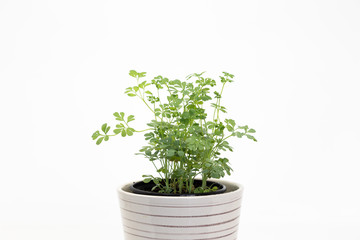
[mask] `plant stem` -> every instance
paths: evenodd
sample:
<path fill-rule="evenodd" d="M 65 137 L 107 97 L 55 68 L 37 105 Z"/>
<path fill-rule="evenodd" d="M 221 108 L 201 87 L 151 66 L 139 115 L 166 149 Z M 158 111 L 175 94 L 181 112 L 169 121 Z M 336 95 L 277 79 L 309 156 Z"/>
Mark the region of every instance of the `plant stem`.
<path fill-rule="evenodd" d="M 206 187 L 206 183 L 207 179 L 205 175 L 206 174 L 202 174 L 202 188 L 205 189 Z"/>
<path fill-rule="evenodd" d="M 151 130 L 155 130 L 152 128 L 147 128 L 149 129 L 139 130 L 140 131 L 135 130 L 135 132 L 143 132 Z"/>
<path fill-rule="evenodd" d="M 217 143 L 215 147 L 214 147 L 209 151 L 210 153 L 209 158 L 212 159 L 214 154 L 217 150 L 218 149 L 218 145 L 222 143 L 223 141 L 232 136 L 232 134 L 228 136 L 224 138 L 224 137 L 220 140 L 221 141 Z"/>
<path fill-rule="evenodd" d="M 221 99 L 225 84 L 226 84 L 226 80 L 223 84 L 220 95 L 220 98 L 218 100 L 217 115 L 217 122 L 220 122 L 219 114 L 220 106 Z"/>
<path fill-rule="evenodd" d="M 155 114 L 154 110 L 148 105 L 144 99 L 145 98 L 140 97 L 140 98 L 152 112 Z"/>
<path fill-rule="evenodd" d="M 189 189 L 189 193 L 191 193 L 193 184 L 193 180 L 194 179 L 190 178 Z"/>
<path fill-rule="evenodd" d="M 165 159 L 165 167 L 164 165 L 165 171 L 165 177 L 166 189 L 170 188 L 169 187 L 169 180 L 168 171 L 169 173 L 168 168 L 168 161 L 169 160 Z"/>
<path fill-rule="evenodd" d="M 159 172 L 157 167 L 155 163 L 154 162 L 153 160 L 152 162 L 155 168 L 159 174 L 162 179 L 163 179 L 163 177 L 161 173 L 162 172 Z"/>

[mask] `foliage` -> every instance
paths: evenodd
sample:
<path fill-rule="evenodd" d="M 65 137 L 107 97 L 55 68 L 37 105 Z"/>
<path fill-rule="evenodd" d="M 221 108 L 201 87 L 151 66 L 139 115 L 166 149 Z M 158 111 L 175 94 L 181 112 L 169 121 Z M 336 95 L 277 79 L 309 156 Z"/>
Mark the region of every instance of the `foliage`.
<path fill-rule="evenodd" d="M 140 149 L 138 154 L 143 155 L 152 162 L 159 176 L 143 175 L 145 182 L 153 181 L 156 185 L 152 190 L 167 193 L 196 193 L 207 192 L 215 190 L 205 185 L 208 178 L 218 179 L 231 174 L 232 169 L 227 158 L 220 157 L 220 151 L 234 151 L 227 140 L 231 137 L 246 138 L 257 141 L 252 134 L 256 131 L 246 125 L 238 126 L 234 119 L 220 119 L 220 113 L 226 113 L 226 108 L 221 104 L 224 88 L 226 84 L 233 82 L 234 75 L 224 72 L 220 79 L 220 91 L 210 91 L 218 84 L 213 78 L 205 78 L 202 73 L 188 75 L 185 81 L 171 80 L 160 75 L 150 81 L 142 80 L 146 76 L 146 72 L 138 72 L 131 70 L 129 75 L 136 79 L 136 85 L 125 89 L 125 93 L 130 97 L 138 97 L 154 115 L 153 119 L 147 124 L 149 128 L 141 131 L 137 131 L 128 124 L 136 118 L 132 115 L 127 116 L 122 112 L 114 112 L 114 116 L 119 122 L 113 130 L 113 134 L 110 134 L 110 127 L 106 123 L 102 125 L 101 130 L 95 132 L 92 137 L 98 145 L 115 135 L 130 136 L 137 132 L 147 132 L 144 136 L 149 143 Z M 199 176 L 202 180 L 202 186 L 194 188 L 194 179 Z M 213 109 L 211 118 L 206 111 L 209 107 Z M 208 104 L 209 100 L 213 100 L 212 104 Z"/>

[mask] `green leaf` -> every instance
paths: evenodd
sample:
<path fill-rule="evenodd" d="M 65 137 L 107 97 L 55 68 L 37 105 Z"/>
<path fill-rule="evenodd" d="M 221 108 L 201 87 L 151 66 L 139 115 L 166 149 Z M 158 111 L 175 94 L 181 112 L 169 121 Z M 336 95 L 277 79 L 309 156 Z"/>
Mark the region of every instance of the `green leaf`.
<path fill-rule="evenodd" d="M 153 178 L 153 175 L 142 175 L 143 178 Z"/>
<path fill-rule="evenodd" d="M 241 129 L 245 129 L 247 132 L 248 126 L 246 125 L 244 126 L 240 126 L 237 128 Z"/>
<path fill-rule="evenodd" d="M 134 70 L 130 70 L 129 75 L 136 78 L 138 75 L 138 73 Z"/>
<path fill-rule="evenodd" d="M 145 91 L 145 93 L 149 94 L 150 95 L 154 95 L 149 91 Z"/>
<path fill-rule="evenodd" d="M 208 121 L 206 124 L 209 129 L 214 129 L 215 125 L 215 123 L 214 122 Z"/>
<path fill-rule="evenodd" d="M 246 133 L 236 132 L 236 136 L 239 138 L 242 138 L 245 134 Z"/>
<path fill-rule="evenodd" d="M 233 127 L 235 126 L 235 121 L 231 119 L 227 119 L 228 123 Z"/>
<path fill-rule="evenodd" d="M 97 131 L 93 133 L 92 138 L 94 140 L 100 135 L 99 131 Z"/>
<path fill-rule="evenodd" d="M 221 177 L 219 173 L 217 172 L 212 172 L 211 175 L 212 178 L 219 179 Z"/>
<path fill-rule="evenodd" d="M 116 120 L 123 121 L 124 121 L 124 113 L 122 112 L 120 113 L 116 112 L 113 114 L 116 118 Z"/>
<path fill-rule="evenodd" d="M 98 139 L 96 143 L 98 145 L 103 141 L 104 137 L 102 137 Z"/>
<path fill-rule="evenodd" d="M 201 98 L 203 101 L 207 101 L 213 99 L 209 96 L 205 95 L 203 96 L 201 96 Z"/>
<path fill-rule="evenodd" d="M 127 127 L 126 132 L 128 136 L 132 136 L 133 135 L 133 131 L 129 128 L 128 129 Z"/>
<path fill-rule="evenodd" d="M 223 111 L 221 112 L 226 113 L 226 108 L 224 106 L 220 106 L 220 111 Z"/>
<path fill-rule="evenodd" d="M 127 136 L 126 135 L 126 131 L 124 130 L 122 130 L 121 135 L 123 137 Z"/>
<path fill-rule="evenodd" d="M 136 93 L 139 89 L 139 87 L 138 86 L 134 86 L 133 88 L 135 91 Z"/>
<path fill-rule="evenodd" d="M 216 91 L 214 91 L 215 98 L 221 98 L 221 95 Z"/>
<path fill-rule="evenodd" d="M 223 72 L 224 76 L 232 78 L 234 77 L 234 75 L 226 72 Z"/>
<path fill-rule="evenodd" d="M 105 132 L 107 127 L 107 126 L 106 122 L 105 124 L 103 124 L 101 128 L 104 133 L 107 133 Z"/>
<path fill-rule="evenodd" d="M 138 73 L 139 78 L 144 77 L 146 76 L 146 72 L 140 72 L 142 73 Z"/>
<path fill-rule="evenodd" d="M 247 138 L 248 138 L 256 142 L 257 142 L 256 138 L 254 136 L 247 134 L 246 133 Z"/>
<path fill-rule="evenodd" d="M 182 157 L 183 155 L 184 157 L 184 152 L 182 151 L 177 151 L 178 156 Z"/>
<path fill-rule="evenodd" d="M 252 128 L 247 131 L 250 133 L 256 133 L 255 129 L 252 129 Z"/>
<path fill-rule="evenodd" d="M 152 179 L 150 178 L 146 178 L 142 181 L 145 183 L 148 183 L 152 181 Z"/>
<path fill-rule="evenodd" d="M 130 93 L 126 94 L 131 97 L 135 97 L 136 95 L 137 94 Z"/>
<path fill-rule="evenodd" d="M 121 129 L 115 129 L 112 131 L 116 134 L 118 134 L 123 130 Z"/>
<path fill-rule="evenodd" d="M 104 138 L 105 141 L 108 141 L 109 140 L 109 136 L 107 134 Z"/>
<path fill-rule="evenodd" d="M 159 178 L 153 178 L 154 183 L 158 185 L 159 183 Z"/>
<path fill-rule="evenodd" d="M 232 126 L 228 125 L 226 125 L 226 127 L 229 132 L 233 132 L 234 130 L 234 128 Z"/>
<path fill-rule="evenodd" d="M 194 189 L 194 193 L 203 193 L 204 191 L 205 190 L 201 187 L 196 187 L 198 188 Z"/>
<path fill-rule="evenodd" d="M 107 134 L 110 129 L 110 126 L 108 126 L 105 131 L 105 134 Z"/>
<path fill-rule="evenodd" d="M 128 123 L 134 120 L 135 120 L 135 119 L 134 115 L 130 115 L 127 117 L 127 121 Z"/>
<path fill-rule="evenodd" d="M 140 87 L 138 88 L 144 89 L 146 84 L 146 81 L 144 81 L 138 85 Z"/>
<path fill-rule="evenodd" d="M 173 149 L 169 149 L 167 152 L 167 157 L 171 157 L 175 155 L 175 150 Z"/>
<path fill-rule="evenodd" d="M 144 134 L 145 138 L 145 140 L 148 140 L 154 137 L 154 134 L 151 132 L 149 133 Z"/>

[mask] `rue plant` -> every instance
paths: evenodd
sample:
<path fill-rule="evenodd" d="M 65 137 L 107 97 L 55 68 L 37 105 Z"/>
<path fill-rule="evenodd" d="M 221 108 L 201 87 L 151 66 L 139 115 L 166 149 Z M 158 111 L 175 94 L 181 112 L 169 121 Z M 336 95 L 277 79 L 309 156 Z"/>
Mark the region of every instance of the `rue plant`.
<path fill-rule="evenodd" d="M 113 114 L 118 123 L 111 133 L 108 124 L 103 124 L 100 130 L 93 133 L 92 138 L 98 145 L 112 137 L 118 135 L 123 137 L 130 136 L 138 132 L 146 132 L 144 136 L 147 141 L 147 145 L 141 148 L 138 154 L 143 155 L 151 161 L 159 176 L 143 175 L 145 184 L 152 181 L 156 184 L 152 190 L 157 192 L 178 194 L 187 193 L 200 193 L 214 191 L 216 187 L 207 186 L 207 179 L 212 178 L 220 178 L 231 174 L 232 169 L 229 165 L 229 159 L 220 156 L 222 151 L 234 151 L 227 140 L 231 137 L 246 138 L 257 141 L 252 134 L 256 131 L 246 125 L 239 126 L 233 119 L 221 119 L 221 113 L 226 113 L 226 109 L 221 102 L 225 86 L 233 81 L 234 75 L 224 72 L 220 79 L 220 85 L 217 91 L 212 89 L 217 88 L 217 81 L 197 73 L 187 76 L 185 81 L 171 80 L 160 75 L 149 81 L 144 80 L 146 73 L 131 70 L 129 75 L 137 80 L 134 86 L 126 88 L 125 93 L 130 97 L 135 97 L 141 100 L 153 115 L 153 119 L 146 124 L 149 128 L 142 130 L 135 130 L 130 123 L 136 119 L 133 115 L 126 115 L 122 112 L 117 112 Z M 194 178 L 202 178 L 201 186 L 194 187 Z"/>

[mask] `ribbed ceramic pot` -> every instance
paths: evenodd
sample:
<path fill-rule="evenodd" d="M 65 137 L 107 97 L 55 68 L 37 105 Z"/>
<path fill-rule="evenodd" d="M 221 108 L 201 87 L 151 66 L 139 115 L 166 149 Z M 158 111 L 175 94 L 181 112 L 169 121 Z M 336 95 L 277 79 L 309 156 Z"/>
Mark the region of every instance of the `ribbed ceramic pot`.
<path fill-rule="evenodd" d="M 226 192 L 221 194 L 200 196 L 155 196 L 132 193 L 129 188 L 132 183 L 130 183 L 118 188 L 118 192 L 120 203 L 125 240 L 210 240 L 236 240 L 238 228 L 243 189 L 243 185 L 221 180 L 223 181 L 217 181 L 227 186 Z"/>

